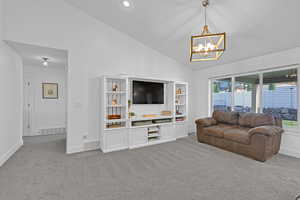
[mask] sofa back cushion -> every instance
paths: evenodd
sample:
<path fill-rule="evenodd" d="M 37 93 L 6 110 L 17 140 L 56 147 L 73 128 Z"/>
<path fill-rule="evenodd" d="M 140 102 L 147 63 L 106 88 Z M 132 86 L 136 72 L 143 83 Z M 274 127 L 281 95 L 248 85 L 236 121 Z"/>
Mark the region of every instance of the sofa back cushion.
<path fill-rule="evenodd" d="M 238 124 L 241 126 L 247 127 L 251 127 L 251 128 L 260 126 L 275 125 L 275 118 L 271 115 L 267 114 L 249 113 L 240 113 L 239 116 Z"/>
<path fill-rule="evenodd" d="M 213 116 L 213 117 L 217 122 L 222 123 L 234 125 L 237 125 L 238 124 L 238 120 L 239 116 L 237 112 L 232 112 L 218 111 L 214 111 Z"/>

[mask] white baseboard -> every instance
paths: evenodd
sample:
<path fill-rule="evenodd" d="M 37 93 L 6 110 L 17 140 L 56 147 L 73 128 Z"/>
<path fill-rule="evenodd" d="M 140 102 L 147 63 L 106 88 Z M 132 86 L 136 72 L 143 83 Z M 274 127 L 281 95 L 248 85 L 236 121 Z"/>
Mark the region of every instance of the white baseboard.
<path fill-rule="evenodd" d="M 0 158 L 0 167 L 14 154 L 23 146 L 23 140 L 20 140 L 19 142 L 10 149 L 2 156 Z"/>
<path fill-rule="evenodd" d="M 285 149 L 281 149 L 279 153 L 285 155 L 293 157 L 300 158 L 300 152 L 295 150 L 289 149 L 283 148 Z"/>
<path fill-rule="evenodd" d="M 86 141 L 84 145 L 84 151 L 87 151 L 100 150 L 100 141 L 96 140 L 98 141 Z"/>
<path fill-rule="evenodd" d="M 33 133 L 29 135 L 24 135 L 22 136 L 28 137 L 43 136 L 58 135 L 65 135 L 65 133 L 53 133 L 45 134 L 41 134 L 37 132 Z"/>
<path fill-rule="evenodd" d="M 67 152 L 65 153 L 70 154 L 72 154 L 84 152 L 84 147 L 80 145 L 81 146 L 75 146 L 68 148 L 67 147 Z"/>
<path fill-rule="evenodd" d="M 123 147 L 119 146 L 121 147 L 116 147 L 108 149 L 102 150 L 103 153 L 107 153 L 112 152 L 124 150 L 128 149 L 128 147 Z"/>
<path fill-rule="evenodd" d="M 183 136 L 179 136 L 175 139 L 179 139 L 188 137 L 188 135 L 181 135 Z"/>
<path fill-rule="evenodd" d="M 149 146 L 159 144 L 170 142 L 173 142 L 177 140 L 174 138 L 175 139 L 171 138 L 173 139 L 169 139 L 161 140 L 157 141 L 143 144 L 133 145 L 129 147 L 129 149 L 133 149 Z"/>

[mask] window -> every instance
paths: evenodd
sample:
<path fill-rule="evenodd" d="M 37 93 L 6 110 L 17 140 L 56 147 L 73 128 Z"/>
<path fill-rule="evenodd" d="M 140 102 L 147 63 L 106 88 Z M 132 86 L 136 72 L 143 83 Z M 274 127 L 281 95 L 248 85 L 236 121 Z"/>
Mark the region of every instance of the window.
<path fill-rule="evenodd" d="M 212 109 L 216 110 L 244 112 L 269 113 L 282 118 L 284 127 L 291 128 L 298 128 L 298 96 L 299 98 L 298 89 L 298 71 L 296 67 L 291 69 L 285 69 L 268 72 L 255 73 L 243 76 L 237 76 L 226 78 L 216 79 L 212 81 Z"/>
<path fill-rule="evenodd" d="M 298 111 L 298 103 L 297 80 L 297 69 L 290 69 L 292 70 L 287 70 L 265 73 L 263 75 L 263 90 L 262 94 L 263 96 L 263 100 L 262 104 L 264 113 L 270 113 L 279 116 L 283 119 L 283 123 L 285 127 L 297 127 Z"/>
<path fill-rule="evenodd" d="M 259 75 L 257 74 L 258 75 L 253 75 L 236 77 L 235 80 L 235 88 L 234 93 L 235 91 L 234 98 L 234 111 L 241 112 L 257 112 L 259 108 L 258 109 L 259 101 L 258 97 L 259 95 L 259 86 L 260 82 L 259 79 Z"/>
<path fill-rule="evenodd" d="M 213 103 L 213 109 L 216 110 L 229 111 L 231 110 L 232 88 L 232 83 L 231 78 L 228 78 L 224 79 L 220 79 L 213 81 L 212 85 Z"/>

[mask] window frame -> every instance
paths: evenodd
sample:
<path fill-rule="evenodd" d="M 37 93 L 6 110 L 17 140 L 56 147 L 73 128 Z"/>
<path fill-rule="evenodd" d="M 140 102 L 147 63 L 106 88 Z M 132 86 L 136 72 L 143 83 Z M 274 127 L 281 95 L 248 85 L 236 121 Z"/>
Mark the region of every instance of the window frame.
<path fill-rule="evenodd" d="M 293 132 L 298 132 L 299 134 L 300 122 L 300 108 L 299 110 L 300 102 L 300 83 L 299 79 L 300 75 L 300 64 L 295 64 L 293 65 L 288 65 L 290 66 L 272 68 L 250 72 L 236 74 L 221 76 L 209 78 L 209 92 L 208 96 L 209 100 L 208 112 L 210 116 L 211 116 L 214 110 L 213 101 L 213 85 L 214 81 L 221 79 L 231 78 L 231 85 L 232 89 L 231 100 L 231 110 L 233 110 L 235 105 L 235 81 L 236 77 L 251 75 L 258 75 L 259 77 L 259 102 L 258 100 L 259 106 L 257 114 L 258 113 L 263 113 L 263 106 L 262 108 L 263 100 L 263 75 L 264 73 L 280 71 L 291 69 L 297 69 L 297 78 L 298 76 L 297 85 L 297 106 L 298 104 L 297 113 L 297 118 L 298 126 L 296 127 L 283 127 L 285 130 Z"/>

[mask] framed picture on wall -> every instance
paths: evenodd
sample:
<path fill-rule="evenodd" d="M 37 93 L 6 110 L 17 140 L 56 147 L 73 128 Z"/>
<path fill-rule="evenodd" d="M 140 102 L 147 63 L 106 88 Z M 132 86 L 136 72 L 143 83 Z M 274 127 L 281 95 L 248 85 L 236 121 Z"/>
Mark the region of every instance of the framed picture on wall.
<path fill-rule="evenodd" d="M 58 99 L 58 83 L 42 83 L 43 97 L 43 99 Z"/>

